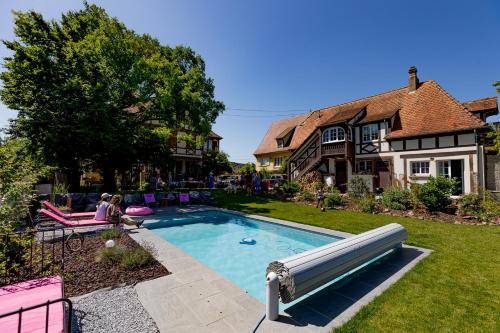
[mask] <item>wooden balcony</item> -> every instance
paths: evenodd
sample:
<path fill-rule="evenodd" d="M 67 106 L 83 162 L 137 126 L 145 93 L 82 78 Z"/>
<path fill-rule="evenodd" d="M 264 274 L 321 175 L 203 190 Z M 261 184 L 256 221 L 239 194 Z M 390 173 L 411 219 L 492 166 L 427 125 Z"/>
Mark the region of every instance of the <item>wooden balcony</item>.
<path fill-rule="evenodd" d="M 353 149 L 352 142 L 348 141 L 346 142 L 338 142 L 322 144 L 321 147 L 321 155 L 326 157 L 329 156 L 340 155 L 344 155 L 347 157 L 352 157 L 353 151 Z"/>

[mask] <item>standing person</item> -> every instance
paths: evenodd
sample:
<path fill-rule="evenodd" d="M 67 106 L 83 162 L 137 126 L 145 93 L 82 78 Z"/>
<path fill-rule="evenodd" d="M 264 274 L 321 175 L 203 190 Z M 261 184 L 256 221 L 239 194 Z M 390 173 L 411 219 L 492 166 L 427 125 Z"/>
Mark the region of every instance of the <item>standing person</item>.
<path fill-rule="evenodd" d="M 240 181 L 239 184 L 242 189 L 246 188 L 245 187 L 245 173 L 241 173 L 240 177 Z"/>
<path fill-rule="evenodd" d="M 231 175 L 230 182 L 231 192 L 234 193 L 238 192 L 237 191 L 237 179 L 232 176 Z"/>
<path fill-rule="evenodd" d="M 253 191 L 253 187 L 252 176 L 250 173 L 251 172 L 247 172 L 245 176 L 245 183 L 246 191 L 248 195 L 251 195 Z"/>
<path fill-rule="evenodd" d="M 260 194 L 261 190 L 261 179 L 259 173 L 256 173 L 254 178 L 255 188 L 255 192 L 256 194 Z"/>
<path fill-rule="evenodd" d="M 320 211 L 325 211 L 324 204 L 324 196 L 323 189 L 320 187 L 317 191 L 317 195 L 316 193 L 317 199 L 317 203 L 316 208 L 320 208 L 322 210 Z"/>
<path fill-rule="evenodd" d="M 211 191 L 214 187 L 214 177 L 212 172 L 211 171 L 208 177 L 208 187 Z"/>
<path fill-rule="evenodd" d="M 143 224 L 144 220 L 136 221 L 127 215 L 121 215 L 120 203 L 122 199 L 121 195 L 114 195 L 111 199 L 106 211 L 106 220 L 114 224 L 118 225 L 120 222 L 129 225 L 134 225 L 138 228 Z"/>
<path fill-rule="evenodd" d="M 101 196 L 101 200 L 97 203 L 97 208 L 96 213 L 94 219 L 97 221 L 105 221 L 106 219 L 106 212 L 109 205 L 109 200 L 111 196 L 107 193 L 103 193 Z"/>

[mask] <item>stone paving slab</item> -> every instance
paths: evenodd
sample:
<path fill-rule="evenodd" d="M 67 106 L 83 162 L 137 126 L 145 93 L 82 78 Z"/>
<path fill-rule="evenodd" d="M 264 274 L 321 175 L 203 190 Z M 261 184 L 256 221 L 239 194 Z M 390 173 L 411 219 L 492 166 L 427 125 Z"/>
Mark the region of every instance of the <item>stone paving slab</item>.
<path fill-rule="evenodd" d="M 161 332 L 252 332 L 265 313 L 265 306 L 241 288 L 170 243 L 162 239 L 146 228 L 136 229 L 129 228 L 130 236 L 140 243 L 145 241 L 153 245 L 158 251 L 158 259 L 172 274 L 153 280 L 139 283 L 135 287 L 140 301 L 156 323 Z M 335 327 L 341 326 L 351 318 L 362 308 L 398 280 L 408 271 L 432 251 L 405 245 L 402 250 L 387 255 L 382 259 L 362 269 L 345 279 L 329 286 L 281 312 L 278 321 L 263 320 L 256 332 L 329 332 Z M 211 210 L 219 210 L 273 223 L 281 224 L 296 228 L 322 233 L 344 238 L 352 236 L 351 234 L 301 224 L 282 220 L 203 206 L 186 206 L 182 208 L 172 207 L 161 210 L 160 214 L 174 214 L 178 213 Z M 145 224 L 157 221 L 162 215 L 145 220 Z M 263 278 L 263 289 L 266 284 Z"/>

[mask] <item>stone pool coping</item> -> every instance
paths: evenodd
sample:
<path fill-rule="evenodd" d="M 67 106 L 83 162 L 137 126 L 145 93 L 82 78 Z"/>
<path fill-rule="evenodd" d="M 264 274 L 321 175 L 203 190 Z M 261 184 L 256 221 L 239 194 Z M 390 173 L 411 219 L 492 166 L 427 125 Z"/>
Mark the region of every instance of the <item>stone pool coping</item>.
<path fill-rule="evenodd" d="M 158 261 L 164 265 L 172 274 L 152 280 L 138 283 L 135 289 L 142 304 L 156 323 L 161 332 L 252 332 L 265 312 L 265 306 L 241 288 L 167 241 L 162 239 L 148 229 L 127 228 L 132 238 L 138 242 L 148 242 L 156 248 Z M 346 282 L 312 296 L 280 313 L 279 321 L 263 320 L 256 332 L 330 332 L 333 328 L 341 326 L 355 315 L 361 308 L 369 303 L 398 280 L 424 258 L 430 254 L 431 250 L 404 245 L 402 254 L 378 265 L 367 274 L 362 273 Z M 278 219 L 207 206 L 186 206 L 158 209 L 159 213 L 174 214 L 213 210 L 226 212 L 258 220 L 344 238 L 352 236 L 351 234 Z M 156 222 L 156 215 L 145 220 L 145 224 Z M 265 288 L 265 276 L 262 280 L 262 288 Z"/>

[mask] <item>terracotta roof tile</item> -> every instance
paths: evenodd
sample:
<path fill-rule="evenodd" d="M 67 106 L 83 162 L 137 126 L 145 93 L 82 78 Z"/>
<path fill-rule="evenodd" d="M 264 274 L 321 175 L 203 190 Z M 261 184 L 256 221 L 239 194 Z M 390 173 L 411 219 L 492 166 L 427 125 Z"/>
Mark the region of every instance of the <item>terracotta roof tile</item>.
<path fill-rule="evenodd" d="M 278 148 L 276 138 L 285 131 L 285 130 L 298 125 L 310 114 L 306 113 L 300 115 L 289 118 L 284 119 L 273 122 L 267 132 L 260 144 L 254 153 L 255 155 L 264 154 L 272 152 L 283 151 L 289 151 L 291 147 Z"/>
<path fill-rule="evenodd" d="M 272 152 L 294 150 L 298 148 L 318 127 L 350 120 L 359 112 L 365 110 L 365 115 L 356 124 L 361 124 L 391 118 L 397 114 L 399 123 L 399 127 L 385 137 L 389 139 L 469 129 L 480 128 L 486 125 L 483 121 L 477 118 L 433 80 L 420 82 L 418 89 L 410 94 L 407 86 L 349 102 L 321 109 L 292 118 L 284 119 L 273 123 L 255 154 L 263 154 Z M 277 149 L 276 137 L 290 126 L 296 126 L 290 146 L 282 149 Z M 492 103 L 489 99 L 487 103 Z"/>
<path fill-rule="evenodd" d="M 496 109 L 498 113 L 498 106 L 497 97 L 486 97 L 488 98 L 484 98 L 465 102 L 462 104 L 471 112 L 477 112 L 487 110 Z"/>
<path fill-rule="evenodd" d="M 406 93 L 403 101 L 403 105 L 399 113 L 400 126 L 384 138 L 389 139 L 393 139 L 397 138 L 455 131 L 472 129 L 484 127 L 486 124 L 471 113 L 460 103 L 445 91 L 439 84 L 432 80 L 422 83 L 414 93 Z"/>

